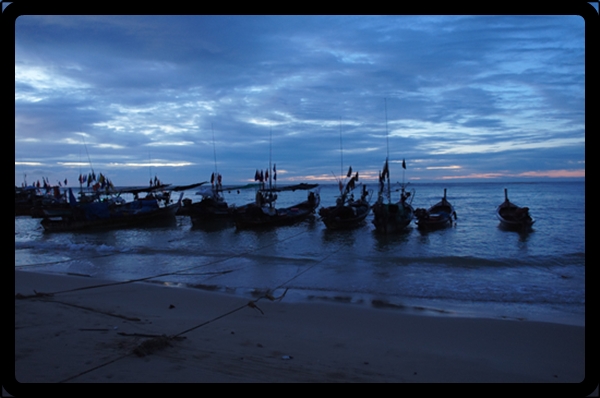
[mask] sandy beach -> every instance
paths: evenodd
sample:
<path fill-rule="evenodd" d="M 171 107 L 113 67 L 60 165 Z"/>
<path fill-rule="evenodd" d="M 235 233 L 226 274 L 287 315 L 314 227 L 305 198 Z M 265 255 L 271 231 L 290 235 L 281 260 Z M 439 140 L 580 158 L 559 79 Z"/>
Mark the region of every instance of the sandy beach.
<path fill-rule="evenodd" d="M 589 378 L 582 384 L 586 376 L 585 327 L 540 322 L 411 315 L 398 310 L 366 308 L 350 304 L 328 303 L 288 303 L 263 297 L 252 301 L 233 295 L 140 282 L 120 284 L 79 276 L 65 276 L 15 271 L 15 381 L 6 385 L 15 393 L 37 388 L 35 383 L 253 383 L 288 382 L 495 383 L 531 383 L 552 384 L 553 391 L 563 388 L 578 396 L 589 388 Z"/>

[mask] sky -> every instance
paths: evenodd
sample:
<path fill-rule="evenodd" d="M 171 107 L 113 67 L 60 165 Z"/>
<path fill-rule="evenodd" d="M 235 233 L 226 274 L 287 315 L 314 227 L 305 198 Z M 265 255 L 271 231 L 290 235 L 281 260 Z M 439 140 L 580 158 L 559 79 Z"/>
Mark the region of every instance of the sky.
<path fill-rule="evenodd" d="M 442 16 L 319 16 L 173 15 L 123 16 L 21 15 L 15 23 L 15 186 L 46 178 L 52 183 L 66 180 L 74 187 L 79 174 L 102 173 L 116 185 L 145 185 L 155 176 L 164 183 L 185 184 L 207 181 L 215 170 L 223 176 L 223 184 L 252 183 L 256 171 L 276 165 L 278 183 L 334 182 L 351 167 L 360 174 L 361 182 L 375 182 L 388 156 L 392 181 L 517 181 L 552 178 L 573 179 L 585 178 L 585 19 L 576 15 L 534 16 Z"/>

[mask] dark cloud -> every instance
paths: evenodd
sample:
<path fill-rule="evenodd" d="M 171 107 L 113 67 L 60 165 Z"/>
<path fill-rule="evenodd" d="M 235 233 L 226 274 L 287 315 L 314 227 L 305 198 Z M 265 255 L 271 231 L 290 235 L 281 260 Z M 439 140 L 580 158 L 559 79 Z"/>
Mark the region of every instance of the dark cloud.
<path fill-rule="evenodd" d="M 284 171 L 279 177 L 308 178 L 337 174 L 340 167 L 340 136 L 343 142 L 344 162 L 375 176 L 389 150 L 392 160 L 415 159 L 412 177 L 425 179 L 465 173 L 492 173 L 494 169 L 521 170 L 538 167 L 551 169 L 560 163 L 574 170 L 584 170 L 584 70 L 583 19 L 565 16 L 429 16 L 27 16 L 17 18 L 15 51 L 15 161 L 36 160 L 58 173 L 73 172 L 59 165 L 60 159 L 79 159 L 84 138 L 91 158 L 125 178 L 136 178 L 144 164 L 158 163 L 164 179 L 183 184 L 213 170 L 215 150 L 220 168 L 231 182 L 251 179 L 255 169 L 267 166 L 270 157 Z M 24 165 L 15 166 L 15 181 L 21 181 Z"/>

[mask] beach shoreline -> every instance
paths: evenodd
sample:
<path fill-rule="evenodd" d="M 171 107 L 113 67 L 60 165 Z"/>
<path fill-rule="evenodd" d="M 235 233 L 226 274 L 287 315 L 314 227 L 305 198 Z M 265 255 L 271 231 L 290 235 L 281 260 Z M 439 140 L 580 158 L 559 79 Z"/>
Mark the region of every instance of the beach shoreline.
<path fill-rule="evenodd" d="M 15 275 L 15 389 L 26 389 L 38 383 L 129 383 L 368 382 L 417 383 L 555 383 L 575 389 L 581 387 L 586 375 L 585 357 L 585 327 L 541 322 L 414 315 L 383 308 L 367 308 L 336 303 L 287 303 L 274 297 L 249 300 L 237 296 L 186 288 L 175 288 L 146 283 L 121 283 L 67 275 L 55 275 L 16 270 Z"/>
<path fill-rule="evenodd" d="M 546 308 L 542 311 L 539 306 L 529 306 L 523 303 L 504 303 L 490 302 L 476 303 L 472 301 L 461 302 L 457 300 L 390 296 L 383 294 L 348 292 L 344 293 L 303 289 L 299 291 L 292 288 L 281 287 L 271 293 L 276 296 L 285 294 L 285 303 L 341 304 L 368 309 L 381 309 L 395 311 L 410 315 L 442 317 L 477 318 L 554 323 L 585 327 L 585 314 L 576 313 L 564 308 Z M 233 295 L 237 297 L 250 299 L 259 297 L 269 290 L 265 289 L 234 289 L 207 284 L 191 284 L 150 279 L 145 282 L 177 288 L 193 289 L 221 294 Z M 86 277 L 93 277 L 89 275 L 79 275 Z"/>

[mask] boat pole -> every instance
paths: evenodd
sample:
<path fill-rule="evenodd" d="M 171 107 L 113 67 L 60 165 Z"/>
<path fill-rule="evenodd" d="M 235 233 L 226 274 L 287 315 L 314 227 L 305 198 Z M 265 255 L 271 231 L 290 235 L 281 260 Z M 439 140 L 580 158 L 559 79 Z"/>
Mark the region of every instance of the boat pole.
<path fill-rule="evenodd" d="M 270 138 L 269 157 L 269 188 L 271 191 L 272 187 L 272 172 L 271 168 L 272 160 L 272 126 L 270 129 Z"/>
<path fill-rule="evenodd" d="M 215 140 L 214 129 L 213 124 L 211 123 L 212 136 L 213 140 L 213 151 L 214 155 L 215 171 L 215 179 L 218 175 L 217 165 L 216 150 Z"/>
<path fill-rule="evenodd" d="M 386 138 L 387 154 L 386 159 L 387 171 L 387 195 L 388 203 L 392 202 L 391 201 L 391 189 L 390 185 L 389 168 L 390 167 L 388 162 L 389 156 L 389 141 L 388 126 L 387 105 L 387 100 L 388 99 L 384 98 L 385 112 L 386 134 Z"/>
<path fill-rule="evenodd" d="M 340 133 L 340 150 L 341 160 L 340 175 L 340 179 L 338 183 L 338 185 L 340 189 L 340 194 L 344 193 L 343 192 L 343 185 L 342 181 L 344 173 L 343 166 L 343 152 L 342 139 L 342 135 L 341 116 L 340 119 L 339 127 Z"/>

